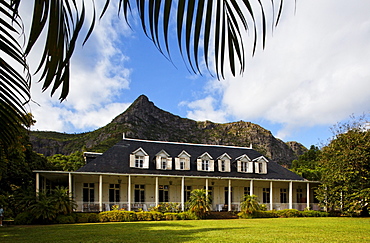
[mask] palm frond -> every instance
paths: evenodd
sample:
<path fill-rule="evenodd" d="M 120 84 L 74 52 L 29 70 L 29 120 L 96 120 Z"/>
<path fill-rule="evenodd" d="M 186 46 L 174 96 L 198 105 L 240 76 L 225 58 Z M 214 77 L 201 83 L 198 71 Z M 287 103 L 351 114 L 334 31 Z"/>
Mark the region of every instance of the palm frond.
<path fill-rule="evenodd" d="M 24 105 L 26 103 L 30 100 L 30 77 L 27 65 L 19 39 L 22 34 L 22 22 L 18 13 L 19 1 L 2 1 L 0 3 L 0 11 L 1 15 L 0 22 L 0 52 L 2 53 L 0 59 L 0 146 L 8 146 L 13 143 L 24 126 L 27 126 L 28 122 Z M 14 66 L 18 66 L 24 69 L 24 73 L 19 73 Z M 5 60 L 12 60 L 12 64 L 7 61 Z"/>
<path fill-rule="evenodd" d="M 169 35 L 170 15 L 173 15 L 176 20 L 177 43 L 181 54 L 184 60 L 188 65 L 190 70 L 195 73 L 202 73 L 200 66 L 204 60 L 206 68 L 212 73 L 215 73 L 219 79 L 225 77 L 225 71 L 230 70 L 233 75 L 244 72 L 245 68 L 245 54 L 246 32 L 252 30 L 252 55 L 254 55 L 260 38 L 264 49 L 266 40 L 267 18 L 265 11 L 265 7 L 261 0 L 219 0 L 213 1 L 197 0 L 180 0 L 176 1 L 168 0 L 158 0 L 154 1 L 138 0 L 136 1 L 142 27 L 145 33 L 160 51 L 170 58 L 169 41 Z M 281 16 L 283 4 L 283 0 L 271 0 L 272 10 L 273 26 L 278 24 Z M 126 8 L 130 4 L 128 0 L 120 0 L 120 9 L 124 9 L 124 13 L 126 20 L 131 8 Z M 276 17 L 275 16 L 275 4 L 279 5 Z"/>

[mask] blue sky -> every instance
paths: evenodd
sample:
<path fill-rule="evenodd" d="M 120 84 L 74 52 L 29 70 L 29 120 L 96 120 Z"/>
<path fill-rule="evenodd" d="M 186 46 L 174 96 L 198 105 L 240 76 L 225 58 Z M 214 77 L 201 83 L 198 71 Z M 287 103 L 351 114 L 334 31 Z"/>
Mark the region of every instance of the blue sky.
<path fill-rule="evenodd" d="M 50 91 L 41 92 L 41 85 L 37 83 L 35 77 L 32 89 L 33 101 L 29 107 L 37 122 L 32 129 L 76 133 L 94 130 L 107 124 L 116 116 L 124 111 L 139 95 L 144 94 L 160 108 L 176 115 L 200 121 L 207 120 L 218 122 L 249 121 L 260 125 L 284 141 L 298 141 L 307 147 L 325 142 L 332 134 L 329 128 L 338 122 L 346 120 L 351 116 L 370 112 L 370 41 L 370 18 L 368 14 L 370 2 L 361 0 L 348 1 L 344 0 L 298 0 L 295 13 L 293 4 L 289 2 L 285 4 L 281 22 L 273 32 L 269 31 L 265 51 L 259 45 L 255 57 L 251 57 L 251 50 L 247 49 L 247 68 L 242 76 L 233 77 L 226 75 L 226 80 L 216 80 L 205 72 L 203 76 L 193 74 L 188 72 L 177 50 L 172 47 L 173 63 L 164 58 L 142 32 L 137 22 L 132 21 L 133 31 L 125 24 L 123 18 L 118 21 L 115 8 L 111 8 L 97 26 L 92 36 L 84 47 L 78 46 L 72 60 L 71 90 L 67 100 L 61 103 L 57 100 L 58 96 L 50 97 Z M 31 57 L 36 59 L 39 52 L 36 48 Z"/>

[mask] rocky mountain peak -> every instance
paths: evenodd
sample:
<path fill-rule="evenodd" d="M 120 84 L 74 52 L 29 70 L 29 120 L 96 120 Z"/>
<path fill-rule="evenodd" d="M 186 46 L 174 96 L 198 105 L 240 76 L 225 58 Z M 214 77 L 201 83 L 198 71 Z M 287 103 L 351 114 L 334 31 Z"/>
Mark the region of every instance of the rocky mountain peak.
<path fill-rule="evenodd" d="M 262 153 L 268 158 L 281 164 L 289 164 L 307 149 L 301 144 L 292 142 L 286 143 L 274 137 L 271 132 L 256 124 L 249 122 L 241 121 L 222 124 L 209 121 L 200 122 L 185 118 L 180 117 L 165 111 L 157 107 L 145 95 L 141 95 L 134 101 L 128 109 L 112 120 L 112 122 L 103 127 L 92 132 L 76 136 L 76 140 L 70 137 L 56 141 L 47 137 L 42 132 L 30 137 L 36 151 L 48 155 L 55 153 L 67 154 L 83 148 L 93 152 L 104 152 L 122 138 L 123 131 L 128 138 L 133 138 L 153 140 L 207 144 L 241 146 L 248 147 L 252 144 L 254 149 Z"/>

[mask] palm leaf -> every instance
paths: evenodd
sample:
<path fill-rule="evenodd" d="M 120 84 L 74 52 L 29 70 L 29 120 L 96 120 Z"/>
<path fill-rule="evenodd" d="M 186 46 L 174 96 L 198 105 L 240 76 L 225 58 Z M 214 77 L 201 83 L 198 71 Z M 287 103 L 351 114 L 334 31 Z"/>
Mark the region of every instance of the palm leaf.
<path fill-rule="evenodd" d="M 11 1 L 10 3 L 5 1 L 0 1 L 0 10 L 2 17 L 0 20 L 0 50 L 2 54 L 0 58 L 0 135 L 0 146 L 6 147 L 11 145 L 18 137 L 23 127 L 22 126 L 28 124 L 24 104 L 30 100 L 30 77 L 27 64 L 21 46 L 18 42 L 20 36 L 22 32 L 22 23 L 17 11 L 19 1 Z M 20 73 L 13 67 L 18 65 L 24 68 L 25 73 Z M 12 65 L 5 60 L 13 60 Z"/>

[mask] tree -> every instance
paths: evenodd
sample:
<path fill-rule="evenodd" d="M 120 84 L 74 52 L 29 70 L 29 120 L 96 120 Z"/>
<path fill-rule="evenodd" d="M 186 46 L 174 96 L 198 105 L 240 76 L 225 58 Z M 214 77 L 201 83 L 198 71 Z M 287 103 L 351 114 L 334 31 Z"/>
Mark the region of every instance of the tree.
<path fill-rule="evenodd" d="M 188 206 L 190 212 L 194 213 L 198 218 L 204 218 L 211 210 L 211 199 L 210 195 L 208 195 L 205 189 L 194 189 L 196 190 L 192 190 L 188 201 L 187 202 L 187 208 Z"/>
<path fill-rule="evenodd" d="M 25 30 L 18 9 L 24 1 L 18 0 L 0 0 L 1 23 L 0 46 L 1 55 L 0 59 L 1 73 L 0 112 L 0 145 L 12 143 L 14 136 L 22 126 L 27 126 L 23 116 L 26 112 L 24 105 L 30 101 L 31 97 L 30 91 L 31 77 L 27 62 L 28 55 L 38 41 L 45 41 L 44 48 L 37 71 L 42 74 L 40 80 L 43 84 L 43 92 L 51 87 L 51 95 L 61 88 L 60 98 L 61 102 L 67 97 L 69 89 L 70 61 L 86 18 L 85 1 L 65 0 L 61 1 L 49 0 L 34 1 L 33 16 L 30 31 L 26 38 L 23 34 Z M 218 78 L 224 77 L 226 67 L 234 76 L 238 71 L 243 72 L 245 68 L 245 42 L 247 31 L 253 32 L 253 55 L 258 44 L 257 37 L 261 36 L 261 41 L 264 47 L 265 43 L 267 24 L 265 12 L 265 7 L 260 0 L 256 1 L 247 0 L 241 1 L 222 0 L 218 1 L 168 0 L 161 1 L 131 0 L 119 0 L 118 5 L 119 13 L 122 12 L 126 21 L 133 8 L 137 10 L 143 30 L 161 53 L 168 57 L 170 56 L 169 32 L 171 20 L 175 22 L 177 37 L 177 43 L 184 60 L 188 65 L 190 70 L 195 73 L 200 73 L 200 63 L 204 63 L 209 71 L 216 74 Z M 277 25 L 281 15 L 283 4 L 283 0 L 271 1 L 272 10 L 277 2 L 277 11 L 273 10 L 273 25 Z M 84 44 L 93 31 L 96 20 L 96 11 L 95 6 L 89 30 L 84 38 Z M 101 9 L 100 18 L 104 15 L 111 1 L 107 0 L 105 6 Z M 20 72 L 14 67 L 13 63 L 23 68 L 24 72 Z M 45 37 L 41 37 L 41 33 L 46 33 Z M 24 49 L 22 39 L 26 45 Z"/>
<path fill-rule="evenodd" d="M 261 205 L 260 205 L 256 195 L 244 195 L 243 201 L 241 203 L 241 212 L 245 214 L 246 215 L 251 215 L 256 212 L 260 210 L 261 210 Z"/>
<path fill-rule="evenodd" d="M 292 163 L 291 169 L 292 171 L 306 179 L 314 181 L 320 181 L 321 177 L 321 166 L 320 168 L 319 163 L 321 152 L 321 151 L 317 146 L 311 145 L 310 149 L 306 152 L 303 154 L 299 156 L 297 160 L 293 160 Z"/>
<path fill-rule="evenodd" d="M 79 151 L 76 152 L 69 155 L 56 154 L 47 158 L 47 159 L 51 165 L 55 166 L 58 170 L 69 171 L 75 171 L 85 165 L 85 162 L 83 157 L 83 153 Z"/>
<path fill-rule="evenodd" d="M 319 187 L 317 196 L 321 203 L 331 211 L 339 211 L 344 214 L 356 214 L 360 213 L 367 214 L 369 207 L 370 193 L 370 130 L 366 130 L 363 125 L 366 123 L 357 121 L 352 124 L 346 124 L 337 126 L 337 133 L 327 146 L 323 147 L 320 159 L 320 165 L 323 169 L 321 180 L 323 184 Z"/>

